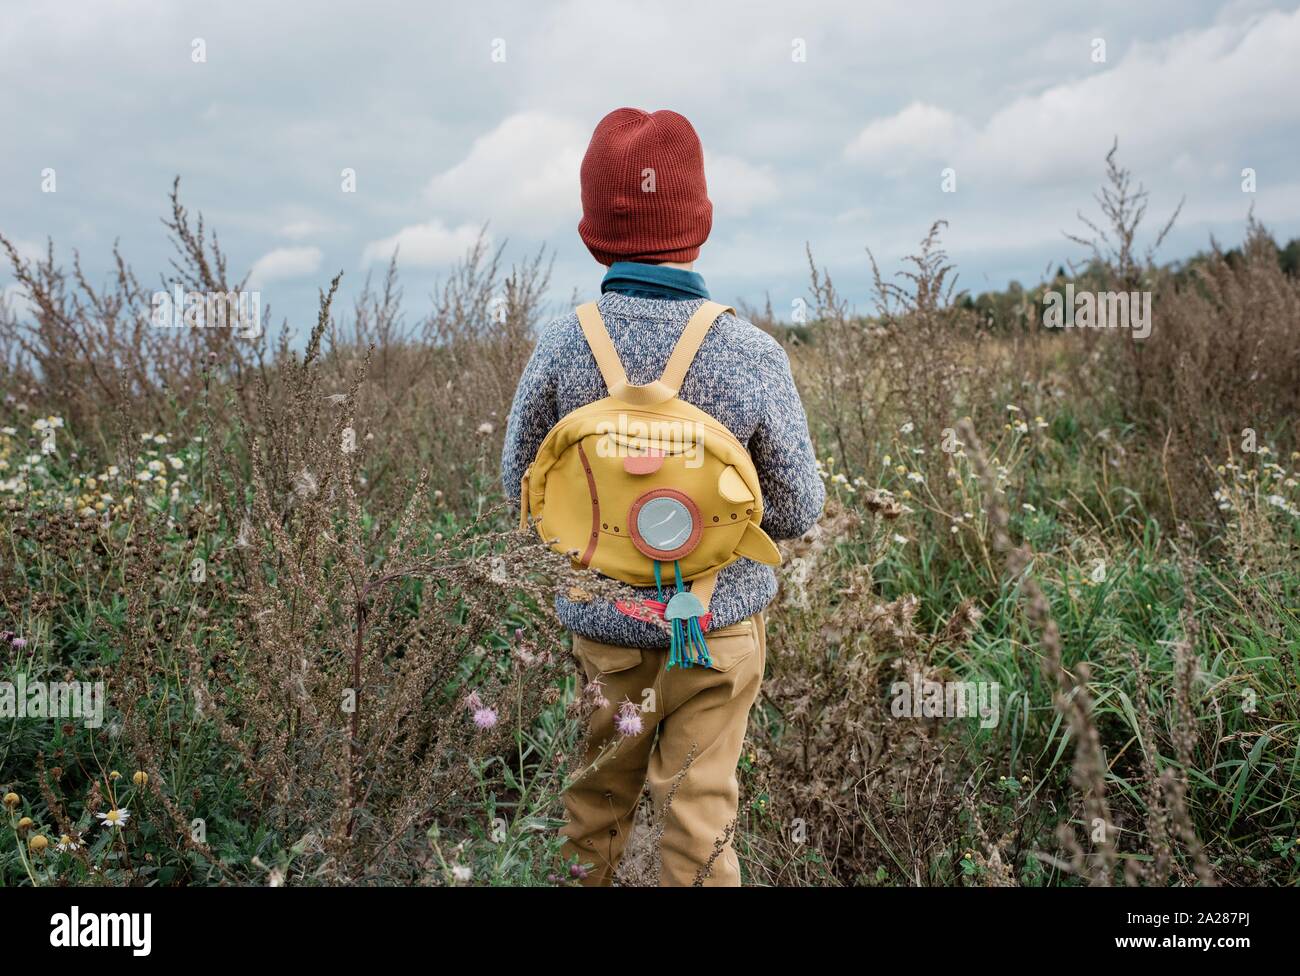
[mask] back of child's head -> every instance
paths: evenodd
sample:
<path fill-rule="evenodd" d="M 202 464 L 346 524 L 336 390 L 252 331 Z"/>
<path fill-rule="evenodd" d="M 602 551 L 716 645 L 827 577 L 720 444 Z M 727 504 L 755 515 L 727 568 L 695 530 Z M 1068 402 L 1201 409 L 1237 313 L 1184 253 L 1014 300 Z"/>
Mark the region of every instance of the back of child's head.
<path fill-rule="evenodd" d="M 702 147 L 694 128 L 684 116 L 665 109 L 651 113 L 631 108 L 620 108 L 606 115 L 597 126 L 581 166 L 583 217 L 577 228 L 582 239 L 597 261 L 607 266 L 619 260 L 653 263 L 694 261 L 711 230 L 712 206 L 707 194 Z"/>

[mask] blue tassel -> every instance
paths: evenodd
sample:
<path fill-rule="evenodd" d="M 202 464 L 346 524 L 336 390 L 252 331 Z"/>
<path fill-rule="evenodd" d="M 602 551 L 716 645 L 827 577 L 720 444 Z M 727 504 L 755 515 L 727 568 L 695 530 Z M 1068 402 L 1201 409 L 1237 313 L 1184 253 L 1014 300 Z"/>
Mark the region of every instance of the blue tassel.
<path fill-rule="evenodd" d="M 676 666 L 688 668 L 693 666 L 712 667 L 712 662 L 699 618 L 706 612 L 702 603 L 693 593 L 685 590 L 679 564 L 675 560 L 674 564 L 677 592 L 668 602 L 665 612 L 665 619 L 671 623 L 670 655 L 666 669 L 670 670 Z M 662 589 L 659 562 L 655 561 L 654 568 L 657 587 L 662 597 Z"/>

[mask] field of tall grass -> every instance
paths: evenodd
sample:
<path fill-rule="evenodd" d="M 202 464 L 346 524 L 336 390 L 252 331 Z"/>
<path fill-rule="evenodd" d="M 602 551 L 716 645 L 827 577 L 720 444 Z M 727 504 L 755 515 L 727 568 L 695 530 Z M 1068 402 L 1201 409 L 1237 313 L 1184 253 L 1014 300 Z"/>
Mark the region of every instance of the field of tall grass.
<path fill-rule="evenodd" d="M 1145 196 L 1112 158 L 1084 263 L 1035 289 L 974 297 L 958 292 L 935 225 L 899 277 L 875 276 L 874 295 L 844 296 L 811 254 L 807 321 L 791 327 L 756 309 L 748 317 L 784 340 L 807 407 L 830 498 L 817 529 L 784 549 L 780 593 L 769 614 L 768 670 L 743 759 L 737 844 L 746 883 L 764 885 L 1293 885 L 1300 882 L 1300 285 L 1261 226 L 1248 222 L 1241 246 L 1171 268 L 1136 250 Z M 159 329 L 148 324 L 151 291 L 121 254 L 106 288 L 55 256 L 28 262 L 0 237 L 26 303 L 0 309 L 0 675 L 13 689 L 76 681 L 104 689 L 102 721 L 34 716 L 0 719 L 0 883 L 7 885 L 573 885 L 582 870 L 559 858 L 560 792 L 578 775 L 592 699 L 550 610 L 556 591 L 597 600 L 619 592 L 521 534 L 501 498 L 496 461 L 515 381 L 548 314 L 548 255 L 513 263 L 480 243 L 445 278 L 427 309 L 408 312 L 395 265 L 342 310 L 328 284 L 305 348 L 267 322 L 255 340 L 218 328 Z M 1044 288 L 1151 291 L 1153 332 L 1041 328 Z M 240 290 L 212 233 L 173 193 L 167 223 L 177 254 L 168 278 L 205 295 Z M 657 875 L 654 816 L 646 811 L 621 872 L 623 885 L 653 884 Z M 948 687 L 980 688 L 986 712 L 954 716 L 942 696 Z"/>

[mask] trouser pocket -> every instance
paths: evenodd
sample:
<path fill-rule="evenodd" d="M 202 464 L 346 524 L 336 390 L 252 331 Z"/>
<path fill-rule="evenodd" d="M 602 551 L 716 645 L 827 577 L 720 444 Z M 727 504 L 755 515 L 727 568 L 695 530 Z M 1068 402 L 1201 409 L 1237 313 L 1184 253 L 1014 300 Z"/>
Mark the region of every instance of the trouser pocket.
<path fill-rule="evenodd" d="M 751 618 L 718 630 L 705 635 L 713 670 L 724 673 L 732 670 L 754 656 L 758 648 L 755 621 Z"/>
<path fill-rule="evenodd" d="M 642 651 L 637 648 L 630 648 L 600 642 L 574 634 L 573 649 L 575 655 L 583 666 L 589 681 L 601 675 L 612 674 L 634 668 L 642 662 Z"/>

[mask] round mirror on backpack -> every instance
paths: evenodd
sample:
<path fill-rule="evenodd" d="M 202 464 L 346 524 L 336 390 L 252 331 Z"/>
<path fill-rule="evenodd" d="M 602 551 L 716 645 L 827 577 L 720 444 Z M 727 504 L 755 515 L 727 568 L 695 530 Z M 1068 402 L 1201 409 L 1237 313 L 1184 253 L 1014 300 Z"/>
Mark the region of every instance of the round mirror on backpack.
<path fill-rule="evenodd" d="M 698 506 L 685 493 L 669 488 L 661 488 L 645 493 L 634 502 L 629 513 L 629 526 L 633 542 L 644 555 L 660 561 L 668 561 L 680 559 L 695 548 L 698 543 L 703 526 Z"/>

